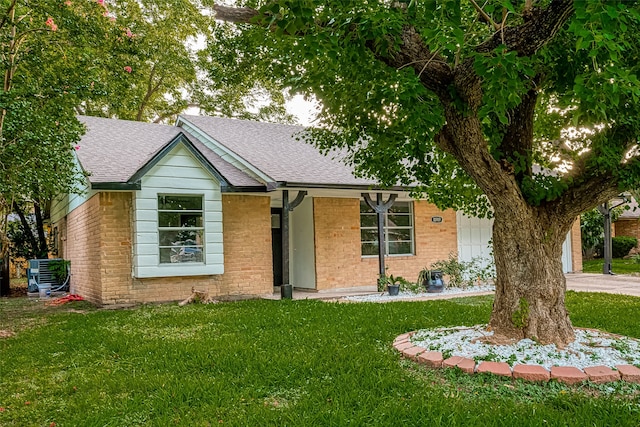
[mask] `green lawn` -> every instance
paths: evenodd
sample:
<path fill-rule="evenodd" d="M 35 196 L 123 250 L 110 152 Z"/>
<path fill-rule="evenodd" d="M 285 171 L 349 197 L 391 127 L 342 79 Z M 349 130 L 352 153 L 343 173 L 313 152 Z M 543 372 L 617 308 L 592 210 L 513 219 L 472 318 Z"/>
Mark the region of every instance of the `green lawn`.
<path fill-rule="evenodd" d="M 619 274 L 640 274 L 640 263 L 638 263 L 633 259 L 628 259 L 614 258 L 612 261 L 612 272 Z M 588 273 L 603 273 L 603 259 L 583 260 L 583 272 Z"/>
<path fill-rule="evenodd" d="M 469 376 L 453 370 L 433 371 L 401 359 L 390 344 L 397 335 L 411 330 L 440 326 L 471 325 L 487 321 L 491 308 L 491 296 L 424 302 L 338 304 L 315 301 L 249 301 L 179 307 L 175 304 L 143 306 L 127 310 L 96 310 L 83 303 L 53 308 L 26 299 L 0 299 L 0 329 L 18 331 L 16 335 L 0 342 L 0 426 L 142 426 L 215 426 L 318 426 L 371 425 L 488 426 L 595 425 L 637 426 L 640 419 L 640 385 L 617 383 L 613 385 L 568 387 L 555 382 L 539 385 L 481 375 Z M 640 338 L 640 298 L 568 292 L 567 301 L 575 325 L 596 328 Z"/>

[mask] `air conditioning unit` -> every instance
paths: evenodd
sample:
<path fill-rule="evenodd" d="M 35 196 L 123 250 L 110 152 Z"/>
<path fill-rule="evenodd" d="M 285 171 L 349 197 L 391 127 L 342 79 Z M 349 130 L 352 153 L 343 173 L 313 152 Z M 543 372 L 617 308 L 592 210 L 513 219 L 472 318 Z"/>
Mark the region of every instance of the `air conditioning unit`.
<path fill-rule="evenodd" d="M 68 264 L 62 259 L 37 259 L 29 260 L 28 281 L 28 292 L 40 292 L 44 296 L 47 292 L 68 291 L 69 287 L 70 272 Z M 64 278 L 60 279 L 56 276 L 54 270 L 56 270 L 55 264 L 62 265 L 65 270 Z"/>

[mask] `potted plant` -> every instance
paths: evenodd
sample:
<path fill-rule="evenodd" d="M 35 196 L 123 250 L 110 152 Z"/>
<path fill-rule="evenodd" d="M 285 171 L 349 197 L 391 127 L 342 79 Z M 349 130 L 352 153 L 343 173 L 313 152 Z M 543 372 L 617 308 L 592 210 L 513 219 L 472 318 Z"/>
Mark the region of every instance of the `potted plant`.
<path fill-rule="evenodd" d="M 420 271 L 418 278 L 418 283 L 421 283 L 425 288 L 428 293 L 438 293 L 443 291 L 445 285 L 442 271 L 438 270 L 432 270 L 425 268 Z"/>
<path fill-rule="evenodd" d="M 399 292 L 401 284 L 406 281 L 400 276 L 395 277 L 392 275 L 388 276 L 385 274 L 379 276 L 378 281 L 378 291 L 383 292 L 386 288 L 390 296 L 397 296 Z"/>

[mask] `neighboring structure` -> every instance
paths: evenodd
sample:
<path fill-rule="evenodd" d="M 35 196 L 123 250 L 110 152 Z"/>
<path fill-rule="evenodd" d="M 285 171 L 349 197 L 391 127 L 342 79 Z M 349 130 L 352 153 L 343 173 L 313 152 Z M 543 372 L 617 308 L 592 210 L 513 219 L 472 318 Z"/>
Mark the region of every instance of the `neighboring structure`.
<path fill-rule="evenodd" d="M 258 295 L 273 293 L 273 286 L 284 282 L 282 266 L 290 266 L 290 282 L 294 287 L 316 291 L 375 286 L 378 272 L 376 216 L 363 200 L 362 193 L 396 194 L 398 198 L 387 215 L 384 228 L 388 273 L 415 281 L 421 268 L 458 252 L 460 260 L 489 255 L 490 221 L 466 217 L 451 210 L 441 211 L 429 202 L 412 200 L 403 188 L 377 190 L 375 182 L 354 177 L 351 168 L 336 158 L 326 157 L 297 137 L 304 127 L 197 116 L 180 116 L 176 126 L 171 126 L 80 116 L 88 128 L 77 149 L 78 170 L 86 175 L 86 190 L 80 195 L 66 195 L 55 202 L 51 213 L 59 256 L 71 260 L 71 290 L 98 304 L 121 304 L 184 299 L 193 289 L 208 290 L 211 296 Z M 567 238 L 563 263 L 565 271 L 581 270 L 580 230 L 577 223 Z M 288 212 L 289 222 L 283 225 L 283 206 L 297 206 Z M 282 232 L 290 234 L 283 246 Z"/>
<path fill-rule="evenodd" d="M 633 198 L 625 204 L 629 207 L 617 218 L 614 224 L 614 236 L 621 236 L 636 237 L 640 242 L 640 209 L 637 201 Z"/>

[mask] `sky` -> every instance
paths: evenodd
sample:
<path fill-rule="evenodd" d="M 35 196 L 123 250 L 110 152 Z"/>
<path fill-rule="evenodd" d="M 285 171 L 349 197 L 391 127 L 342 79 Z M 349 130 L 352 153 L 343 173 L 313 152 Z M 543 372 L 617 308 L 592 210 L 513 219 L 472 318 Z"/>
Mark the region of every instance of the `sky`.
<path fill-rule="evenodd" d="M 313 101 L 308 101 L 304 99 L 302 95 L 295 95 L 286 105 L 287 112 L 296 116 L 298 120 L 301 125 L 307 126 L 311 125 L 316 115 L 317 111 L 317 102 Z"/>

